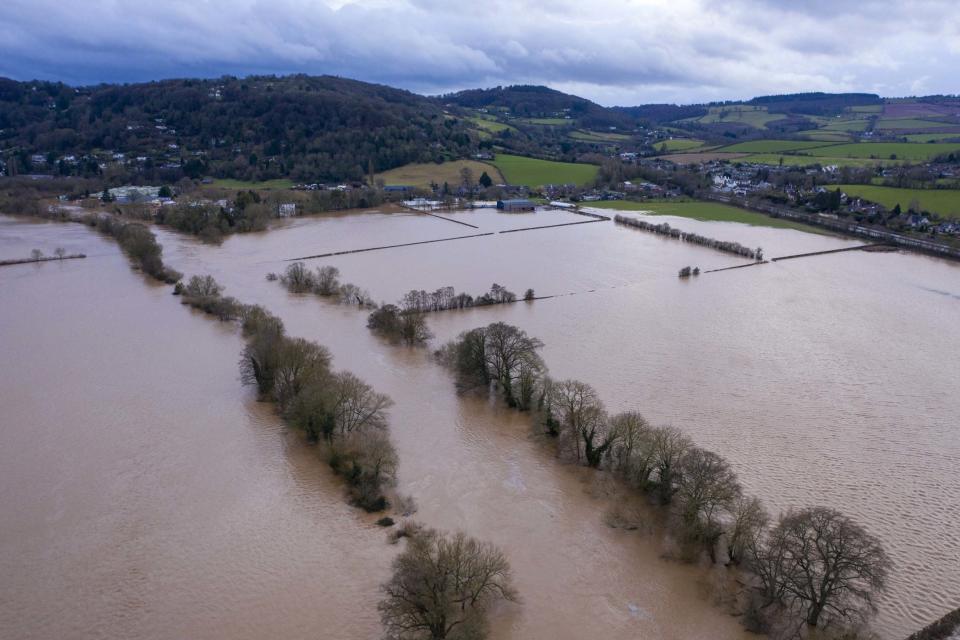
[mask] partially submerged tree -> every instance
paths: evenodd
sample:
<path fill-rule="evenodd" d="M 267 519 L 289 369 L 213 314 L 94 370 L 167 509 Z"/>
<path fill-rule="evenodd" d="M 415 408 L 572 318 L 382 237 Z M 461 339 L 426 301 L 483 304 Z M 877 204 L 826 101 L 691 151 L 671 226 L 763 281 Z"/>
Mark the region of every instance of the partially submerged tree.
<path fill-rule="evenodd" d="M 491 604 L 498 600 L 516 601 L 518 597 L 512 585 L 510 567 L 503 553 L 491 544 L 478 541 L 461 533 L 448 535 L 432 530 L 421 530 L 410 538 L 407 547 L 393 562 L 393 575 L 381 588 L 385 596 L 378 606 L 388 637 L 397 640 L 479 639 L 486 636 L 486 614 Z"/>
<path fill-rule="evenodd" d="M 724 458 L 710 451 L 697 447 L 692 447 L 685 451 L 680 460 L 679 480 L 674 498 L 682 532 L 687 540 L 701 542 L 708 547 L 713 558 L 714 547 L 722 532 L 717 515 L 731 510 L 735 502 L 742 494 L 742 489 L 733 471 Z"/>
<path fill-rule="evenodd" d="M 770 533 L 754 564 L 768 601 L 780 603 L 788 609 L 799 611 L 808 626 L 815 627 L 834 621 L 841 623 L 856 622 L 867 613 L 875 610 L 875 597 L 885 590 L 891 562 L 879 541 L 860 526 L 836 510 L 824 507 L 814 507 L 784 514 Z"/>

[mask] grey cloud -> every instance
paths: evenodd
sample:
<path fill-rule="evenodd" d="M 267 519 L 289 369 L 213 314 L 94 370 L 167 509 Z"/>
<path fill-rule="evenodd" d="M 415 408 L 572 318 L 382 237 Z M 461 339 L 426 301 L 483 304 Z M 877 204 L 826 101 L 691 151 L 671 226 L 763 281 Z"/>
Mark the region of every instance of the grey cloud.
<path fill-rule="evenodd" d="M 0 73 L 23 80 L 35 77 L 81 83 L 146 80 L 164 77 L 242 75 L 253 73 L 331 73 L 433 93 L 460 88 L 531 82 L 569 89 L 608 105 L 667 100 L 688 102 L 799 90 L 870 90 L 880 87 L 888 94 L 909 94 L 921 85 L 935 92 L 956 92 L 954 70 L 960 61 L 960 22 L 952 2 L 932 0 L 908 3 L 873 0 L 814 0 L 788 3 L 772 0 L 729 0 L 722 3 L 699 0 L 549 0 L 512 2 L 489 0 L 480 12 L 445 0 L 363 0 L 329 3 L 318 0 L 169 0 L 163 3 L 126 0 L 88 0 L 82 10 L 55 0 L 6 0 L 0 20 Z"/>

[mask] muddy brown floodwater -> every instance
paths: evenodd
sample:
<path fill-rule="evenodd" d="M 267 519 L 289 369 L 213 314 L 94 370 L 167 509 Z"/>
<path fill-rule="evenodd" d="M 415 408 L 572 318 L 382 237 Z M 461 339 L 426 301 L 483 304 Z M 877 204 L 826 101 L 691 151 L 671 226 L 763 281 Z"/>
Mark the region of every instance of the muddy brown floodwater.
<path fill-rule="evenodd" d="M 32 224 L 0 218 L 0 258 L 60 245 L 92 256 L 83 262 L 17 266 L 0 271 L 0 352 L 6 365 L 0 373 L 0 568 L 0 628 L 14 629 L 14 637 L 376 637 L 376 591 L 396 550 L 367 518 L 344 504 L 337 480 L 236 379 L 240 339 L 233 330 L 192 312 L 130 270 L 113 245 L 78 225 Z M 845 510 L 881 537 L 896 562 L 891 594 L 881 602 L 880 636 L 893 639 L 955 607 L 960 597 L 959 468 L 960 267 L 911 254 L 840 253 L 677 280 L 676 271 L 687 264 L 705 269 L 743 264 L 738 258 L 605 222 L 420 245 L 311 261 L 340 267 L 343 279 L 370 290 L 377 300 L 394 301 L 411 288 L 483 291 L 493 282 L 556 299 L 429 315 L 435 345 L 469 328 L 499 320 L 515 323 L 546 342 L 544 356 L 555 377 L 578 377 L 596 386 L 610 410 L 639 409 L 655 422 L 673 424 L 730 460 L 747 489 L 760 495 L 773 511 L 822 503 Z M 400 455 L 400 491 L 416 497 L 421 522 L 460 530 L 502 546 L 510 560 L 524 604 L 497 609 L 494 638 L 742 638 L 739 624 L 710 603 L 703 570 L 660 560 L 660 537 L 606 527 L 607 487 L 588 471 L 558 464 L 522 416 L 487 401 L 456 395 L 449 375 L 422 350 L 390 346 L 368 333 L 365 312 L 288 292 L 263 277 L 298 256 L 463 235 L 467 227 L 420 215 L 366 213 L 287 222 L 266 233 L 231 237 L 218 247 L 157 229 L 167 263 L 188 274 L 210 273 L 243 302 L 263 304 L 282 317 L 291 334 L 318 340 L 331 349 L 336 367 L 351 370 L 393 397 L 392 430 Z M 762 247 L 768 257 L 847 246 L 857 242 L 787 230 L 661 218 L 682 229 Z M 505 215 L 484 211 L 452 214 L 486 232 L 584 219 L 567 213 Z"/>

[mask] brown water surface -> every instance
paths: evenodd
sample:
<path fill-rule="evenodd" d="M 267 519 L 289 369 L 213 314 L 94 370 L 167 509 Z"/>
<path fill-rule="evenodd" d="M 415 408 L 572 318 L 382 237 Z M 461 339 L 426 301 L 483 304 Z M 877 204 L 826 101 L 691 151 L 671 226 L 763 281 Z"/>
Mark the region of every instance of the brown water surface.
<path fill-rule="evenodd" d="M 339 485 L 236 379 L 239 339 L 230 328 L 193 313 L 130 270 L 112 245 L 77 225 L 24 224 L 0 217 L 0 258 L 58 245 L 90 253 L 88 260 L 0 269 L 2 361 L 19 363 L 0 372 L 0 511 L 4 516 L 0 537 L 0 627 L 16 629 L 16 637 L 375 637 L 377 588 L 395 551 L 367 519 L 343 504 Z M 612 411 L 636 407 L 657 423 L 672 423 L 731 460 L 747 488 L 761 496 L 773 511 L 819 503 L 844 509 L 882 538 L 898 565 L 878 623 L 883 638 L 895 638 L 956 606 L 960 596 L 960 475 L 957 470 L 960 361 L 960 267 L 911 254 L 844 253 L 676 279 L 682 265 L 712 268 L 744 264 L 739 258 L 605 222 L 344 255 L 307 263 L 338 265 L 344 279 L 368 289 L 377 300 L 394 301 L 408 289 L 446 286 L 478 294 L 495 281 L 521 294 L 529 286 L 549 300 L 430 315 L 437 345 L 462 330 L 504 319 L 545 340 L 544 356 L 555 377 L 578 377 L 595 385 Z M 426 524 L 464 531 L 500 545 L 509 556 L 524 603 L 496 611 L 495 638 L 743 638 L 736 622 L 708 603 L 700 570 L 660 560 L 660 537 L 607 528 L 605 486 L 588 472 L 558 464 L 523 416 L 478 398 L 456 396 L 450 377 L 425 351 L 387 345 L 366 331 L 364 311 L 292 294 L 263 277 L 298 256 L 581 220 L 568 213 L 506 215 L 486 211 L 452 214 L 479 230 L 421 215 L 369 213 L 285 222 L 271 232 L 231 237 L 218 247 L 158 229 L 168 263 L 188 274 L 211 273 L 242 301 L 262 303 L 282 317 L 291 333 L 317 340 L 331 348 L 337 366 L 353 371 L 396 400 L 390 419 L 400 456 L 400 491 L 414 495 Z M 661 218 L 682 229 L 763 248 L 770 257 L 849 246 L 857 242 L 787 230 Z"/>

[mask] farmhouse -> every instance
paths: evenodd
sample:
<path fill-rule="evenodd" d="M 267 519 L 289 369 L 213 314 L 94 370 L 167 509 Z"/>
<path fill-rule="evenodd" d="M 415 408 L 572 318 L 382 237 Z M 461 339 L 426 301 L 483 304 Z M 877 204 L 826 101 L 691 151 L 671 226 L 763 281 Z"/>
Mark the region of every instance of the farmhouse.
<path fill-rule="evenodd" d="M 506 212 L 512 212 L 531 211 L 535 210 L 535 204 L 531 201 L 527 199 L 510 199 L 506 200 L 497 200 L 497 208 Z"/>
<path fill-rule="evenodd" d="M 278 207 L 278 213 L 279 217 L 291 217 L 296 215 L 296 203 L 281 203 Z"/>

